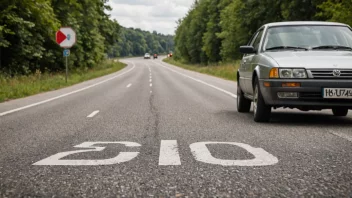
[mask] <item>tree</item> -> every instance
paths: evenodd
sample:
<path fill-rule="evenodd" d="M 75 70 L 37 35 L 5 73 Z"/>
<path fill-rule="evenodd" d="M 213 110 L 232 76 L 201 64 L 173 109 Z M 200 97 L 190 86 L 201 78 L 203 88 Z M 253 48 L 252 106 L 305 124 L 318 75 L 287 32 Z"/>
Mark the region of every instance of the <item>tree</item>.
<path fill-rule="evenodd" d="M 53 42 L 52 36 L 54 31 L 58 28 L 59 24 L 58 20 L 55 17 L 50 1 L 44 0 L 32 1 L 10 0 L 5 0 L 0 2 L 0 53 L 1 71 L 11 75 L 20 74 L 26 74 L 40 68 L 40 61 L 45 58 L 47 59 L 52 57 L 51 53 L 46 51 L 45 44 L 47 42 Z"/>
<path fill-rule="evenodd" d="M 330 21 L 337 22 L 345 23 L 350 25 L 351 27 L 352 25 L 352 11 L 351 13 L 352 5 L 352 1 L 348 0 L 329 0 L 322 3 L 317 7 L 321 9 L 321 11 L 315 16 L 322 18 L 324 18 Z"/>
<path fill-rule="evenodd" d="M 352 15 L 350 11 L 352 7 L 351 1 L 345 0 L 279 0 L 263 0 L 259 1 L 251 0 L 196 0 L 194 4 L 184 18 L 178 22 L 175 38 L 176 59 L 192 63 L 201 63 L 205 64 L 213 62 L 224 61 L 231 61 L 240 58 L 241 55 L 238 50 L 239 46 L 246 44 L 257 29 L 266 23 L 284 21 L 326 20 L 345 22 L 351 24 Z"/>

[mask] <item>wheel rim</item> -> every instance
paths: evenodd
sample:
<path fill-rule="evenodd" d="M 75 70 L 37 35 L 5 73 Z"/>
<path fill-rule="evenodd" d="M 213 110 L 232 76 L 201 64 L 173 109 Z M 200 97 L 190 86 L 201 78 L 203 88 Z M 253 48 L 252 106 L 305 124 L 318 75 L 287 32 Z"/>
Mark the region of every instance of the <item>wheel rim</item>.
<path fill-rule="evenodd" d="M 254 107 L 253 109 L 255 116 L 257 112 L 257 108 L 258 104 L 257 105 L 258 101 L 258 88 L 256 85 L 255 89 L 253 103 L 253 107 Z"/>

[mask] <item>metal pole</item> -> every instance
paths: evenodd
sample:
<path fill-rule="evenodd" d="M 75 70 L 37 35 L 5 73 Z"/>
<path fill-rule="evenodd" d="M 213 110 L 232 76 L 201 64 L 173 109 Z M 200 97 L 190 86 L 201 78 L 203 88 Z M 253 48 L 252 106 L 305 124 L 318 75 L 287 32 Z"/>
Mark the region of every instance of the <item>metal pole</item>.
<path fill-rule="evenodd" d="M 66 55 L 66 82 L 67 84 L 68 72 L 68 57 Z"/>

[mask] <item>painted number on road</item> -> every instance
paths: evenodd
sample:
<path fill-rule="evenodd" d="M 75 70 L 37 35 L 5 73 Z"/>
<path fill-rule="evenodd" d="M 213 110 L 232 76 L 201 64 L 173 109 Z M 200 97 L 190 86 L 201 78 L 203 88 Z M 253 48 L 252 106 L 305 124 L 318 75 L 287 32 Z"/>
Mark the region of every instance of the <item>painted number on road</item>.
<path fill-rule="evenodd" d="M 278 163 L 278 159 L 274 156 L 264 150 L 265 149 L 259 148 L 255 148 L 247 144 L 231 142 L 197 142 L 199 143 L 194 143 L 190 145 L 191 150 L 196 160 L 206 163 L 225 166 L 264 166 L 273 165 L 277 163 Z M 234 160 L 218 159 L 212 156 L 212 155 L 207 147 L 210 144 L 217 144 L 224 145 L 224 144 L 237 146 L 243 148 L 254 156 L 254 159 L 244 160 Z"/>
<path fill-rule="evenodd" d="M 278 159 L 261 148 L 255 148 L 247 144 L 232 142 L 198 142 L 190 145 L 190 148 L 195 159 L 201 162 L 215 165 L 228 166 L 266 166 L 278 163 Z M 77 148 L 83 148 L 86 150 L 69 151 L 56 154 L 33 164 L 34 165 L 52 165 L 75 166 L 87 166 L 110 165 L 118 164 L 132 160 L 138 156 L 139 152 L 121 152 L 115 157 L 110 159 L 94 160 L 64 160 L 63 158 L 73 154 L 91 152 L 101 152 L 106 148 L 93 145 L 110 144 L 122 144 L 128 147 L 140 147 L 140 144 L 133 142 L 85 142 L 74 147 Z M 242 160 L 234 160 L 220 159 L 213 157 L 207 146 L 211 144 L 224 145 L 232 145 L 240 147 L 253 155 L 254 159 Z M 160 166 L 170 166 L 181 165 L 180 155 L 179 154 L 177 140 L 161 140 L 159 163 Z"/>
<path fill-rule="evenodd" d="M 122 144 L 126 146 L 127 147 L 140 147 L 141 145 L 137 143 L 131 142 L 85 142 L 81 144 L 74 147 L 77 148 L 83 148 L 86 150 L 81 150 L 64 152 L 56 154 L 33 164 L 34 165 L 55 165 L 78 166 L 89 166 L 106 165 L 110 165 L 117 164 L 129 161 L 135 158 L 140 153 L 138 152 L 121 152 L 115 157 L 110 159 L 96 160 L 63 160 L 62 158 L 66 157 L 73 154 L 91 152 L 99 152 L 103 151 L 106 147 L 101 147 L 95 146 L 93 145 L 110 144 Z"/>

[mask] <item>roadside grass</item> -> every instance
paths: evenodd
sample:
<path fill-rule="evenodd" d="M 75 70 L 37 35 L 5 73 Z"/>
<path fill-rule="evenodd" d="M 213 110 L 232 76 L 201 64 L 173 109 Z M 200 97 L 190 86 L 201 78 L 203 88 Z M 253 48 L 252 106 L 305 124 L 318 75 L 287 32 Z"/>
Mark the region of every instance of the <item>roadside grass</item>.
<path fill-rule="evenodd" d="M 54 74 L 48 73 L 42 73 L 38 71 L 34 74 L 27 76 L 17 76 L 10 78 L 0 74 L 0 102 L 8 101 L 8 100 L 20 98 L 44 92 L 51 91 L 66 87 L 85 81 L 106 75 L 112 73 L 116 72 L 122 69 L 126 66 L 125 64 L 117 61 L 111 60 L 107 60 L 102 63 L 98 65 L 93 69 L 81 70 L 73 71 L 69 74 L 67 84 L 65 81 L 65 73 L 58 73 Z"/>
<path fill-rule="evenodd" d="M 189 64 L 174 60 L 173 58 L 164 58 L 163 61 L 170 64 L 189 70 L 218 77 L 229 80 L 236 81 L 237 79 L 237 70 L 239 67 L 239 63 L 241 62 L 237 61 L 232 63 L 224 63 L 216 65 L 210 65 L 206 66 L 197 64 L 198 65 L 193 64 Z"/>

